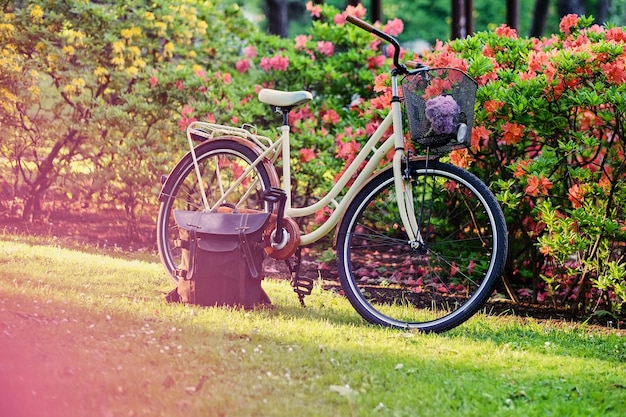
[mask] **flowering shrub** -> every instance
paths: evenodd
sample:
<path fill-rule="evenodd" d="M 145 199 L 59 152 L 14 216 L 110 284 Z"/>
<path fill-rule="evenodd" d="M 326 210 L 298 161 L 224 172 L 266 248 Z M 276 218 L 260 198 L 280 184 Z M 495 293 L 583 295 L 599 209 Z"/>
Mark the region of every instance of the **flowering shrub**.
<path fill-rule="evenodd" d="M 6 81 L 0 84 L 2 141 L 0 153 L 9 163 L 0 166 L 5 177 L 17 184 L 32 184 L 31 196 L 58 182 L 71 200 L 72 190 L 124 205 L 132 212 L 138 203 L 153 201 L 164 166 L 170 168 L 186 148 L 181 130 L 194 120 L 233 124 L 254 123 L 262 131 L 275 129 L 281 121 L 255 98 L 260 87 L 313 90 L 314 100 L 290 113 L 293 130 L 294 203 L 307 204 L 328 190 L 346 165 L 353 161 L 364 139 L 376 129 L 389 102 L 389 50 L 375 37 L 345 22 L 348 14 L 365 17 L 363 6 L 349 7 L 342 13 L 328 5 L 306 4 L 315 21 L 306 33 L 293 40 L 264 35 L 253 28 L 236 7 L 218 11 L 212 4 L 194 5 L 186 1 L 175 7 L 162 0 L 147 5 L 133 0 L 109 9 L 89 3 L 34 1 L 12 13 L 3 12 L 0 36 L 8 47 L 0 53 L 0 71 Z M 624 148 L 626 97 L 625 30 L 591 26 L 591 19 L 568 16 L 561 22 L 559 34 L 543 39 L 521 38 L 507 26 L 449 43 L 440 43 L 423 58 L 430 67 L 455 67 L 466 71 L 479 81 L 471 148 L 450 153 L 450 162 L 469 169 L 491 184 L 504 208 L 510 233 L 511 251 L 506 274 L 518 295 L 589 310 L 602 309 L 620 314 L 626 297 L 624 250 L 626 239 L 626 198 Z M 404 28 L 397 18 L 382 29 L 397 36 Z M 329 214 L 324 209 L 311 222 L 322 222 Z M 39 104 L 50 111 L 27 112 Z M 77 161 L 84 165 L 86 174 L 75 170 Z M 33 126 L 47 126 L 43 135 Z"/>
<path fill-rule="evenodd" d="M 606 28 L 591 24 L 592 19 L 570 15 L 563 18 L 559 34 L 543 39 L 519 38 L 515 31 L 503 25 L 492 33 L 480 33 L 466 39 L 438 45 L 435 51 L 426 54 L 425 61 L 432 66 L 452 66 L 468 71 L 480 84 L 477 96 L 476 116 L 470 149 L 453 153 L 451 159 L 471 166 L 471 170 L 492 183 L 507 216 L 511 245 L 507 276 L 518 285 L 518 296 L 528 295 L 530 286 L 534 300 L 549 299 L 555 303 L 589 311 L 603 310 L 619 314 L 626 300 L 626 263 L 623 258 L 626 239 L 625 127 L 626 95 L 626 31 L 622 28 Z"/>
<path fill-rule="evenodd" d="M 316 19 L 307 32 L 292 39 L 282 39 L 260 33 L 251 33 L 247 41 L 234 56 L 236 62 L 228 85 L 217 77 L 218 70 L 207 72 L 205 81 L 192 74 L 180 80 L 186 88 L 188 104 L 181 109 L 180 127 L 184 129 L 192 120 L 204 120 L 222 123 L 252 123 L 274 137 L 281 120 L 256 99 L 256 93 L 263 87 L 290 90 L 304 89 L 314 92 L 314 100 L 290 112 L 290 122 L 292 129 L 292 200 L 296 206 L 311 204 L 329 190 L 347 165 L 353 161 L 360 148 L 360 143 L 374 132 L 379 122 L 379 109 L 388 107 L 389 97 L 379 98 L 379 92 L 389 90 L 387 86 L 374 87 L 376 76 L 390 66 L 390 60 L 380 46 L 380 42 L 364 31 L 346 22 L 345 17 L 350 14 L 364 18 L 366 10 L 361 6 L 349 6 L 343 13 L 329 5 L 314 5 L 310 2 L 306 8 Z M 330 215 L 325 209 L 312 219 L 309 227 L 314 227 Z M 397 33 L 403 28 L 400 21 L 389 22 L 391 30 Z M 373 108 L 367 104 L 370 99 L 382 100 Z M 221 66 L 222 75 L 225 67 Z"/>

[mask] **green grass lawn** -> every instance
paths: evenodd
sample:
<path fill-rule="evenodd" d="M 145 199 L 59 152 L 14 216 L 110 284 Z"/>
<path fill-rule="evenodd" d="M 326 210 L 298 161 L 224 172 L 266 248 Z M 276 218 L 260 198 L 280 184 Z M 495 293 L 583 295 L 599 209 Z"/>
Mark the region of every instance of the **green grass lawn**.
<path fill-rule="evenodd" d="M 316 288 L 303 309 L 286 281 L 269 279 L 263 285 L 276 307 L 272 310 L 248 312 L 224 308 L 200 308 L 166 304 L 162 298 L 172 285 L 154 256 L 117 253 L 98 254 L 46 245 L 26 244 L 5 234 L 0 241 L 0 416 L 79 416 L 477 416 L 623 416 L 626 399 L 626 342 L 620 333 L 561 322 L 536 322 L 529 319 L 478 315 L 460 327 L 441 335 L 427 335 L 380 328 L 366 324 L 341 296 Z"/>

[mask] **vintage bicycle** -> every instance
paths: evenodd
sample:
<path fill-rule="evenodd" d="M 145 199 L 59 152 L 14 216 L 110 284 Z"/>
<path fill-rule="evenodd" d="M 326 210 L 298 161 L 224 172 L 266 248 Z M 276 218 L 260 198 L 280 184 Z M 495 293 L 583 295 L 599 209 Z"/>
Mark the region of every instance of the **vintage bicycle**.
<path fill-rule="evenodd" d="M 307 91 L 260 90 L 258 98 L 283 116 L 279 137 L 275 140 L 259 134 L 254 126 L 235 127 L 194 121 L 187 129 L 187 137 L 191 150 L 177 164 L 162 184 L 157 230 L 158 250 L 164 266 L 174 282 L 182 251 L 177 245 L 178 233 L 173 214 L 175 210 L 209 211 L 226 203 L 245 210 L 274 212 L 267 251 L 275 259 L 297 259 L 292 271 L 292 284 L 301 297 L 310 292 L 312 281 L 299 275 L 300 248 L 314 243 L 334 230 L 339 281 L 345 295 L 357 312 L 370 323 L 397 328 L 436 332 L 448 330 L 466 321 L 486 303 L 506 262 L 508 239 L 504 215 L 494 196 L 483 182 L 470 172 L 439 160 L 451 150 L 470 146 L 477 83 L 462 71 L 451 68 L 432 69 L 418 65 L 410 69 L 399 61 L 400 47 L 397 40 L 361 19 L 349 15 L 348 21 L 394 46 L 393 67 L 390 78 L 393 98 L 387 115 L 331 190 L 316 202 L 304 207 L 293 207 L 291 197 L 290 134 L 288 115 L 291 110 L 310 101 L 313 95 Z M 325 207 L 332 207 L 332 215 L 314 231 L 303 233 L 295 219 L 312 215 Z M 410 137 L 420 155 L 404 148 L 402 101 L 406 110 Z M 381 169 L 382 162 L 390 151 L 394 154 L 392 162 Z M 282 165 L 282 180 L 276 165 Z M 390 127 L 393 134 L 384 137 Z"/>

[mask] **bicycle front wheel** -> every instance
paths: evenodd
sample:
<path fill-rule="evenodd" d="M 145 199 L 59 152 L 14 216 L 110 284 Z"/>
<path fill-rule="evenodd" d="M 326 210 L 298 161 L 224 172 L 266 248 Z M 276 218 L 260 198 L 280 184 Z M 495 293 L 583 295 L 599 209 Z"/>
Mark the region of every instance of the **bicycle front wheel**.
<path fill-rule="evenodd" d="M 357 195 L 348 208 L 338 230 L 337 251 L 340 281 L 346 296 L 360 315 L 371 323 L 405 329 L 415 329 L 427 332 L 441 332 L 457 326 L 469 318 L 481 308 L 492 293 L 494 284 L 504 268 L 508 244 L 505 220 L 501 209 L 492 193 L 476 176 L 455 166 L 435 161 L 415 161 L 410 164 L 410 181 L 405 182 L 412 192 L 411 198 L 420 236 L 417 242 L 410 242 L 400 218 L 392 168 L 385 170 L 372 179 Z"/>
<path fill-rule="evenodd" d="M 261 197 L 264 191 L 270 188 L 272 184 L 267 168 L 261 163 L 249 170 L 258 155 L 255 151 L 240 143 L 226 138 L 206 142 L 199 145 L 195 151 L 202 183 L 200 186 L 191 154 L 185 155 L 169 175 L 161 191 L 159 213 L 157 221 L 157 246 L 162 263 L 173 281 L 177 283 L 178 279 L 175 272 L 180 264 L 182 254 L 177 227 L 174 217 L 174 210 L 196 210 L 200 211 L 205 209 L 201 192 L 203 189 L 211 209 L 220 202 L 231 204 L 238 208 L 242 208 L 270 212 L 273 207 Z"/>

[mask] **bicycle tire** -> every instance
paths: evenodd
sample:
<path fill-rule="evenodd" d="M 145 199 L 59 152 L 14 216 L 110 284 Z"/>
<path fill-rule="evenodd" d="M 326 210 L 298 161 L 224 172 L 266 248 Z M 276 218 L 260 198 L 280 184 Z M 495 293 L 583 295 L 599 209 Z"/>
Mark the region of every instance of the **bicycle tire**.
<path fill-rule="evenodd" d="M 414 206 L 424 244 L 412 247 L 401 223 L 395 193 L 393 170 L 389 168 L 373 177 L 353 199 L 340 223 L 337 238 L 337 253 L 340 281 L 343 291 L 354 308 L 368 322 L 384 326 L 428 332 L 443 332 L 459 325 L 471 317 L 486 303 L 505 265 L 508 246 L 505 218 L 493 194 L 475 175 L 450 164 L 426 160 L 410 162 L 410 186 L 412 190 Z"/>
<path fill-rule="evenodd" d="M 160 258 L 167 272 L 174 283 L 178 282 L 176 271 L 180 262 L 181 252 L 178 241 L 177 226 L 174 219 L 174 210 L 205 210 L 198 185 L 198 181 L 191 152 L 188 152 L 175 166 L 161 189 L 159 211 L 157 221 L 157 245 Z M 232 183 L 238 179 L 248 166 L 257 159 L 258 154 L 248 146 L 227 138 L 218 138 L 202 143 L 194 149 L 202 177 L 209 205 L 213 207 Z M 261 198 L 262 192 L 271 187 L 270 176 L 264 164 L 258 164 L 235 190 L 224 201 L 237 207 L 271 212 L 273 206 Z M 251 191 L 248 186 L 254 187 Z"/>

